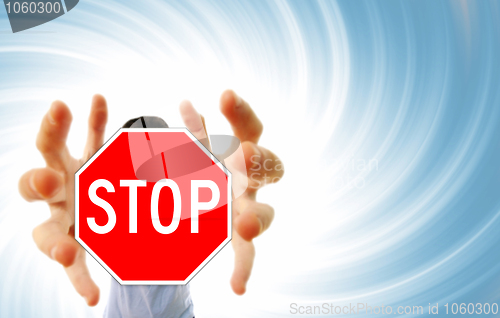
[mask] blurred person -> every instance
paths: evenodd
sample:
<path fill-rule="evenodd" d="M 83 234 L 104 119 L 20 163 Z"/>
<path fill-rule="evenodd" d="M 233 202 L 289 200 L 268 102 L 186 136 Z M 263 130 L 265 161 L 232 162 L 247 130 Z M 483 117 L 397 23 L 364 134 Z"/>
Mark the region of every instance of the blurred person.
<path fill-rule="evenodd" d="M 99 302 L 100 292 L 98 287 L 92 279 L 86 264 L 86 252 L 74 238 L 74 173 L 104 144 L 104 136 L 108 115 L 106 100 L 100 94 L 93 97 L 88 124 L 88 135 L 83 157 L 79 160 L 71 156 L 66 145 L 66 140 L 73 117 L 68 107 L 62 101 L 54 101 L 42 121 L 36 144 L 47 164 L 45 168 L 32 169 L 24 174 L 19 180 L 19 192 L 28 201 L 44 201 L 48 203 L 51 213 L 51 217 L 33 230 L 33 238 L 39 249 L 49 257 L 62 265 L 75 289 L 86 301 L 89 306 L 94 306 Z M 235 263 L 230 285 L 236 294 L 241 295 L 245 293 L 255 257 L 255 250 L 252 240 L 264 232 L 270 226 L 275 213 L 271 206 L 256 201 L 256 193 L 263 185 L 278 181 L 283 175 L 283 166 L 269 169 L 263 162 L 280 162 L 277 155 L 257 144 L 264 128 L 262 124 L 248 104 L 232 91 L 228 90 L 223 93 L 220 100 L 220 110 L 232 126 L 234 134 L 241 142 L 245 163 L 244 174 L 252 177 L 245 180 L 248 184 L 243 193 L 233 201 L 233 224 L 232 243 L 235 254 Z M 182 286 L 122 286 L 112 278 L 110 297 L 104 313 L 104 317 L 194 317 L 194 311 L 188 285 Z M 211 149 L 203 116 L 198 113 L 190 102 L 185 101 L 180 104 L 180 112 L 186 126 L 196 138 L 200 140 L 207 149 Z M 234 174 L 236 167 L 226 167 Z"/>

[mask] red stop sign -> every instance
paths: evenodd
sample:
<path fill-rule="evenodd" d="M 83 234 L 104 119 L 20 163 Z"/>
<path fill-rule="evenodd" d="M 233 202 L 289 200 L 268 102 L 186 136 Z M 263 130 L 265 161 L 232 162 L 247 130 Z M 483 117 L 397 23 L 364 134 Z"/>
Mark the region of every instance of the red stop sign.
<path fill-rule="evenodd" d="M 229 171 L 186 129 L 150 128 L 146 129 L 120 129 L 75 175 L 75 238 L 120 284 L 185 284 L 231 240 L 231 177 Z"/>

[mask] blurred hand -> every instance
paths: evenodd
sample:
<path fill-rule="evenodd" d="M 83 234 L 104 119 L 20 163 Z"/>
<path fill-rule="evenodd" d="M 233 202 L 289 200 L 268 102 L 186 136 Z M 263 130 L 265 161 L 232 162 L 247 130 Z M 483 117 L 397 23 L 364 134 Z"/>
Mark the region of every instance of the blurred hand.
<path fill-rule="evenodd" d="M 70 155 L 66 144 L 66 140 L 72 119 L 71 111 L 63 102 L 57 101 L 52 104 L 48 112 L 42 120 L 36 143 L 38 149 L 44 158 L 47 166 L 44 168 L 34 169 L 27 172 L 22 176 L 19 182 L 19 190 L 22 196 L 28 201 L 42 200 L 48 203 L 52 216 L 33 230 L 33 238 L 39 249 L 49 257 L 63 265 L 70 280 L 78 293 L 84 297 L 89 307 L 97 304 L 99 300 L 99 289 L 91 278 L 86 263 L 86 252 L 77 242 L 74 238 L 74 173 L 103 145 L 105 128 L 107 120 L 107 107 L 105 99 L 97 94 L 93 99 L 88 124 L 88 136 L 83 157 L 79 159 L 74 158 Z"/>
<path fill-rule="evenodd" d="M 225 165 L 233 173 L 233 188 L 239 188 L 234 183 L 240 182 L 248 185 L 244 193 L 233 201 L 233 224 L 232 243 L 235 253 L 235 265 L 231 281 L 231 285 L 234 292 L 240 296 L 246 292 L 246 285 L 251 273 L 255 256 L 255 249 L 252 240 L 269 228 L 274 216 L 274 209 L 270 206 L 256 201 L 256 192 L 266 184 L 277 182 L 282 178 L 284 170 L 280 160 L 275 154 L 257 144 L 262 133 L 264 127 L 249 105 L 232 91 L 228 90 L 223 93 L 220 100 L 220 107 L 221 111 L 231 125 L 235 135 L 241 142 L 244 158 L 244 167 L 238 166 L 239 160 L 232 160 L 228 158 L 230 163 Z M 210 145 L 208 140 L 204 118 L 198 114 L 190 102 L 186 101 L 181 104 L 180 109 L 186 127 L 210 150 Z M 242 169 L 245 178 L 244 182 L 235 176 L 240 175 Z"/>
<path fill-rule="evenodd" d="M 89 306 L 95 306 L 99 300 L 99 289 L 91 277 L 86 264 L 86 251 L 74 240 L 74 173 L 102 146 L 108 115 L 106 101 L 102 96 L 96 95 L 93 99 L 88 124 L 88 136 L 82 159 L 77 159 L 71 156 L 66 145 L 66 141 L 72 119 L 70 109 L 61 101 L 54 102 L 42 121 L 36 144 L 46 162 L 47 167 L 30 170 L 21 177 L 19 183 L 19 192 L 28 202 L 42 200 L 48 203 L 52 216 L 33 230 L 33 238 L 39 249 L 49 257 L 64 266 L 66 272 L 75 289 L 86 301 Z M 273 164 L 280 161 L 272 152 L 257 145 L 263 126 L 248 104 L 231 91 L 225 91 L 221 98 L 221 110 L 232 126 L 235 136 L 240 139 L 249 178 L 247 191 L 233 202 L 233 237 L 232 241 L 235 252 L 235 267 L 231 281 L 231 285 L 235 293 L 243 294 L 252 269 L 255 252 L 252 240 L 268 228 L 273 218 L 274 212 L 271 206 L 256 202 L 256 191 L 265 184 L 277 181 L 283 176 L 283 169 L 270 169 L 264 164 L 269 162 Z M 210 149 L 203 117 L 199 115 L 189 102 L 183 102 L 180 108 L 183 119 L 187 128 Z"/>

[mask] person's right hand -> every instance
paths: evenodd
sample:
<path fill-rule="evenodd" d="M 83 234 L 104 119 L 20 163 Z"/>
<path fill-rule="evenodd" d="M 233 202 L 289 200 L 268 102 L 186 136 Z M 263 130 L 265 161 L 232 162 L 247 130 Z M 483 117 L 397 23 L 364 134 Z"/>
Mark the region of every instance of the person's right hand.
<path fill-rule="evenodd" d="M 99 289 L 92 279 L 86 264 L 86 252 L 77 242 L 74 238 L 74 173 L 103 145 L 105 128 L 107 120 L 107 107 L 105 99 L 97 94 L 93 99 L 89 119 L 88 137 L 82 159 L 73 158 L 70 154 L 66 145 L 66 140 L 72 119 L 71 111 L 63 102 L 57 101 L 52 104 L 48 113 L 44 116 L 36 142 L 37 147 L 45 159 L 47 167 L 28 171 L 19 180 L 19 190 L 22 196 L 28 201 L 42 200 L 48 203 L 51 213 L 51 217 L 33 230 L 33 238 L 39 249 L 49 257 L 63 265 L 70 280 L 77 291 L 86 301 L 89 306 L 95 306 L 99 300 Z"/>

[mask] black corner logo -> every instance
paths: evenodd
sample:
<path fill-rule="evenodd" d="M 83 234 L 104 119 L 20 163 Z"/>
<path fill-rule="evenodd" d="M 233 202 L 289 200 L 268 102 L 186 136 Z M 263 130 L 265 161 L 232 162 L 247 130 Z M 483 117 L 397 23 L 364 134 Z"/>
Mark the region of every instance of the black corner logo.
<path fill-rule="evenodd" d="M 4 0 L 5 6 L 12 30 L 14 33 L 29 29 L 40 25 L 55 19 L 63 15 L 71 10 L 78 4 L 79 0 L 40 0 L 34 1 Z"/>

